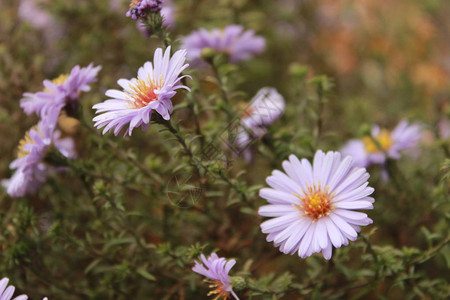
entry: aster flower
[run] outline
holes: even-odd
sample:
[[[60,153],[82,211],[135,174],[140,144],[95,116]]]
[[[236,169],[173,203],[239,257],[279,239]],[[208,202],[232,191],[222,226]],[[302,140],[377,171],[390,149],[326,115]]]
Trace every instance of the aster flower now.
[[[342,159],[340,152],[331,152],[325,153],[319,150],[314,157],[313,165],[306,159],[299,160],[295,155],[290,155],[289,160],[282,163],[285,173],[276,170],[265,180],[271,188],[261,188],[259,195],[271,204],[259,207],[259,215],[272,218],[262,223],[261,228],[263,233],[268,234],[267,241],[272,242],[285,254],[293,254],[297,252],[301,258],[305,258],[315,253],[321,252],[328,261],[332,255],[332,246],[338,248],[356,239],[361,226],[371,224],[372,220],[364,213],[353,211],[359,209],[372,209],[374,199],[368,196],[373,193],[374,189],[368,186],[369,175],[364,168],[354,167],[352,158],[348,156]]]
[[[46,110],[58,108],[60,110],[66,106],[73,108],[79,103],[79,97],[81,92],[86,92],[90,90],[89,84],[95,81],[101,66],[94,67],[92,63],[89,66],[82,68],[75,66],[68,75],[64,74],[51,81],[49,80],[44,80],[44,91],[33,93],[24,93],[23,97],[20,102],[20,105],[24,110],[27,115],[34,113],[40,116]]]
[[[266,127],[270,125],[276,121],[284,113],[285,107],[285,102],[283,96],[279,94],[275,88],[268,87],[264,87],[258,91],[251,101],[251,104],[243,111],[243,115],[241,121],[244,126],[248,128],[261,127]]]
[[[373,126],[371,132],[371,137],[367,136],[360,140],[354,139],[349,141],[341,150],[342,154],[352,156],[356,165],[362,167],[367,167],[372,164],[384,164],[387,158],[396,159],[400,158],[402,152],[407,152],[413,154],[417,149],[419,142],[422,137],[422,127],[417,124],[409,124],[406,120],[402,120],[391,133],[387,129],[382,129],[378,126]]]
[[[57,119],[59,114],[58,110],[53,109],[45,113],[42,120],[35,126],[29,130],[19,144],[17,158],[10,165],[10,169],[16,171],[10,179],[2,181],[2,185],[7,189],[7,193],[12,197],[21,197],[30,194],[35,193],[46,180],[47,176],[51,172],[51,168],[43,162],[50,149],[53,144],[65,157],[72,158],[76,156],[74,141],[70,138],[61,138],[61,133],[56,128]]]
[[[128,129],[124,133],[131,135],[133,129],[142,126],[143,131],[149,127],[152,112],[155,111],[162,116],[165,120],[169,120],[173,109],[171,98],[176,94],[176,90],[182,88],[189,90],[189,88],[181,84],[180,80],[186,76],[179,76],[189,65],[185,64],[186,50],[179,50],[170,58],[170,47],[168,47],[163,55],[163,50],[159,48],[155,51],[153,63],[147,61],[138,71],[138,77],[130,80],[124,79],[119,79],[118,83],[123,89],[123,91],[115,90],[108,90],[105,95],[113,98],[93,106],[98,115],[93,119],[95,127],[100,128],[104,127],[103,134],[114,128],[114,134],[117,135],[123,127],[127,125]]]
[[[8,286],[9,279],[5,277],[1,280],[0,281],[0,299],[3,300],[10,300],[13,296],[15,289],[15,287],[11,285],[12,286]],[[16,297],[12,300],[27,300],[29,296],[25,295],[21,295]]]
[[[13,296],[15,289],[15,287],[11,285],[9,286],[8,287],[9,279],[5,277],[4,278],[0,280],[0,300],[10,300]],[[27,300],[28,296],[23,294],[23,295],[18,296],[11,300]],[[44,300],[48,300],[48,298],[46,297],[42,299]]]
[[[236,142],[237,147],[242,151],[242,154],[248,162],[252,159],[251,149],[248,147],[252,141],[252,137],[257,138],[262,136],[267,132],[266,128],[277,120],[284,113],[285,107],[285,102],[283,96],[279,94],[275,88],[265,87],[258,91],[251,101],[251,104],[243,109],[240,124],[237,131]]]
[[[212,253],[207,259],[202,253],[201,257],[203,264],[195,260],[195,266],[191,269],[195,272],[208,278],[208,282],[210,283],[210,288],[215,288],[207,294],[208,296],[212,295],[216,295],[214,300],[217,300],[221,298],[225,300],[229,298],[231,293],[235,299],[239,300],[239,299],[232,289],[231,280],[228,274],[232,267],[235,265],[236,261],[232,259],[228,261],[224,258],[218,257],[216,253]]]
[[[162,7],[160,13],[162,17],[162,26],[168,28],[168,29],[172,29],[175,27],[174,8],[172,1],[167,1],[167,0],[163,2]],[[136,26],[143,36],[147,38],[151,36],[153,31],[149,29],[143,20],[139,20],[136,22]]]
[[[162,0],[132,0],[129,5],[129,9],[126,14],[126,16],[131,18],[134,20],[138,20],[136,19],[144,17],[150,12],[160,12],[162,7]]]
[[[240,61],[250,59],[255,54],[261,53],[265,48],[265,39],[259,36],[256,36],[252,30],[245,31],[242,25],[230,25],[222,29],[213,29],[209,31],[205,29],[201,29],[193,32],[189,35],[182,38],[182,44],[181,48],[187,49],[188,53],[187,58],[194,61],[199,60],[203,49],[209,48],[214,50],[219,53],[228,54],[230,62],[235,63]]]

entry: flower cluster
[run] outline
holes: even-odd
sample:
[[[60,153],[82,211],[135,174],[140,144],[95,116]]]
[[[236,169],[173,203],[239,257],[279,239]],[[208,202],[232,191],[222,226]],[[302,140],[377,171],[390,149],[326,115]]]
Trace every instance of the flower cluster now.
[[[235,63],[240,61],[250,59],[255,54],[261,53],[265,48],[265,38],[258,36],[256,36],[252,30],[244,31],[244,28],[240,25],[230,25],[222,29],[214,29],[209,31],[205,29],[201,29],[193,32],[189,35],[182,38],[182,48],[187,50],[187,58],[193,61],[198,61],[201,57],[203,49],[211,49],[218,53],[222,53],[228,55],[230,62]]]
[[[129,9],[126,14],[126,16],[131,18],[134,20],[144,17],[150,12],[160,12],[162,8],[162,0],[132,0],[129,5]]]
[[[387,129],[382,129],[378,126],[373,126],[371,132],[371,136],[366,136],[360,140],[355,139],[348,142],[341,150],[342,154],[352,156],[356,165],[362,167],[367,167],[373,164],[384,164],[387,158],[398,159],[401,157],[401,152],[404,151],[414,154],[422,137],[422,127],[417,124],[409,124],[406,120],[402,120],[391,133]]]
[[[73,158],[76,156],[75,145],[73,139],[69,137],[61,138],[61,132],[56,129],[59,111],[54,108],[43,113],[41,121],[37,125],[33,127],[26,133],[24,138],[20,141],[18,149],[17,158],[10,165],[10,169],[16,170],[10,180],[3,180],[2,185],[7,189],[7,193],[12,197],[22,197],[26,195],[35,193],[45,181],[48,175],[53,170],[44,161],[52,146],[53,146],[64,156],[68,158]]]
[[[332,255],[332,246],[338,248],[356,239],[361,226],[371,224],[372,220],[364,213],[353,211],[360,209],[372,209],[374,199],[368,196],[373,193],[374,189],[368,186],[369,175],[364,168],[354,166],[352,158],[348,156],[342,159],[340,152],[331,152],[325,153],[319,150],[315,154],[313,164],[305,159],[299,160],[295,155],[291,155],[288,161],[284,161],[282,165],[285,173],[276,170],[265,180],[271,188],[264,188],[260,190],[260,197],[266,199],[270,204],[259,208],[259,215],[272,218],[262,223],[261,228],[263,233],[267,234],[267,242],[273,242],[284,254],[292,254],[297,253],[300,257],[304,258],[320,251],[328,261]]]
[[[83,68],[75,66],[68,75],[61,75],[52,81],[48,80],[44,80],[44,91],[33,93],[24,93],[24,97],[20,100],[20,105],[24,110],[27,115],[35,114],[41,118],[38,124],[29,130],[19,144],[17,159],[10,164],[10,169],[15,171],[11,178],[2,181],[2,185],[7,189],[7,193],[12,197],[22,197],[26,195],[35,193],[45,181],[47,177],[54,169],[45,163],[45,159],[53,147],[61,154],[68,158],[72,158],[76,157],[75,144],[71,137],[63,137],[62,133],[57,129],[58,121],[63,109],[65,113],[76,111],[80,98],[81,92],[86,92],[90,90],[89,84],[95,81],[98,73],[101,68],[100,66],[95,67],[91,64]]]
[[[236,261],[232,259],[228,261],[222,257],[218,257],[217,253],[212,253],[207,259],[202,253],[201,257],[203,264],[195,260],[195,265],[192,269],[193,271],[206,277],[209,279],[210,287],[214,289],[208,293],[208,296],[212,295],[216,295],[215,300],[219,299],[221,298],[225,300],[229,298],[231,293],[235,299],[239,300],[239,299],[232,289],[232,282],[228,274],[232,267],[235,265]]]
[[[100,128],[104,127],[103,134],[113,129],[116,136],[125,126],[129,126],[125,133],[131,135],[134,128],[141,127],[145,131],[148,127],[150,123],[152,113],[155,111],[162,116],[165,120],[169,120],[173,109],[171,98],[176,94],[176,90],[181,88],[189,90],[187,86],[181,84],[181,80],[187,76],[179,76],[189,65],[185,64],[186,50],[179,50],[170,58],[171,47],[168,47],[163,56],[163,50],[159,48],[155,51],[153,63],[147,61],[138,71],[138,77],[130,80],[124,79],[119,79],[118,83],[123,89],[123,91],[115,90],[108,90],[105,95],[113,98],[102,103],[96,104],[93,107],[99,115],[94,118],[95,127]]]

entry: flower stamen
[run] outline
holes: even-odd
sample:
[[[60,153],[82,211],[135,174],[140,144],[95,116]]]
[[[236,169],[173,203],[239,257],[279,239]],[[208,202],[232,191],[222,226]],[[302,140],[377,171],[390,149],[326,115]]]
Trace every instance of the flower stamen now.
[[[26,132],[24,138],[21,140],[19,142],[17,157],[19,158],[23,158],[24,157],[30,153],[30,151],[25,149],[25,146],[29,144],[33,144],[37,143],[30,137],[30,132],[31,130],[35,130],[39,129],[35,126],[30,129],[30,130]]]
[[[131,89],[126,92],[134,99],[133,108],[139,109],[147,106],[150,102],[158,100],[158,96],[155,92],[155,89],[160,89],[154,81],[147,82],[141,79],[137,79],[136,83],[129,88]],[[162,80],[160,80],[159,85],[162,86],[165,82]]]
[[[207,296],[216,295],[213,300],[217,300],[221,299],[226,300],[230,297],[230,292],[225,290],[224,285],[220,280],[205,280],[209,283],[209,287],[213,289],[207,295]]]
[[[311,218],[314,222],[321,218],[327,216],[334,210],[334,206],[332,206],[333,199],[332,195],[328,191],[328,186],[324,190],[320,185],[316,186],[316,185],[309,186],[307,190],[303,192],[304,196],[300,196],[299,194],[293,194],[301,200],[301,205],[292,205],[297,209],[304,213],[303,217],[304,216]]]
[[[384,129],[382,129],[379,134],[375,137],[365,136],[362,140],[364,144],[365,148],[368,153],[373,153],[381,151],[385,151],[389,150],[393,143],[392,139],[391,134],[388,130]]]

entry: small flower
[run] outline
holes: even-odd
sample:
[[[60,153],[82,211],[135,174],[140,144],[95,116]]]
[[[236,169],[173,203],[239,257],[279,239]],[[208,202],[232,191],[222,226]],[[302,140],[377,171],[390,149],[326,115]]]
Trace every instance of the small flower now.
[[[11,299],[13,296],[15,289],[15,287],[11,285],[12,286],[8,286],[9,280],[9,279],[5,277],[6,278],[1,279],[0,282],[0,300],[11,300]],[[13,300],[27,300],[28,298],[28,296],[23,294],[14,298]],[[43,300],[48,300],[46,296]]]
[[[164,1],[160,13],[162,17],[162,26],[167,28],[172,30],[175,26],[174,7],[171,1]],[[148,28],[144,21],[141,19],[136,22],[136,26],[143,36],[147,38],[151,36],[153,32],[152,31],[152,30]]]
[[[255,54],[261,53],[265,48],[265,39],[259,36],[256,36],[252,30],[244,31],[243,27],[239,25],[230,25],[222,29],[213,29],[209,31],[205,29],[201,29],[193,32],[189,35],[183,38],[181,48],[188,49],[188,54],[187,58],[194,61],[196,60],[200,60],[203,49],[212,49],[219,53],[223,53],[228,55],[230,62],[235,63],[240,61],[250,59]]]
[[[3,186],[6,188],[8,194],[12,197],[22,197],[28,194],[35,193],[45,181],[51,169],[43,162],[53,144],[65,157],[71,158],[76,157],[74,141],[70,138],[61,138],[61,133],[56,129],[56,125],[59,112],[55,109],[46,112],[40,122],[29,130],[19,144],[17,157],[10,165],[10,169],[16,170],[11,179],[1,181]]]
[[[240,122],[241,126],[237,129],[236,143],[237,147],[242,153],[242,154],[247,161],[251,161],[252,155],[250,148],[248,147],[252,141],[252,137],[257,138],[262,136],[267,132],[266,128],[277,120],[284,113],[285,107],[285,102],[283,96],[279,94],[275,88],[265,87],[258,91],[258,92],[251,101],[250,105],[249,105],[242,110],[241,120]]]
[[[58,108],[60,111],[63,107],[67,106],[73,109],[78,103],[80,99],[79,98],[81,92],[86,92],[90,90],[89,84],[95,81],[101,66],[93,67],[92,62],[89,66],[82,68],[76,66],[71,70],[70,74],[63,74],[51,81],[49,80],[44,80],[44,91],[33,93],[24,93],[23,97],[20,102],[20,105],[24,110],[27,115],[35,113],[39,116],[46,110]]]
[[[152,112],[155,111],[162,116],[165,120],[169,120],[173,109],[171,99],[176,93],[176,89],[183,88],[189,90],[189,88],[181,84],[180,80],[186,76],[179,76],[189,65],[185,64],[186,50],[178,50],[170,59],[170,47],[168,47],[163,56],[161,47],[155,51],[153,63],[147,61],[138,71],[138,77],[130,80],[124,79],[119,79],[118,83],[123,89],[123,91],[115,90],[108,90],[105,95],[113,98],[93,106],[97,114],[100,114],[93,119],[95,127],[100,128],[104,127],[103,134],[114,128],[114,133],[116,136],[125,125],[129,126],[125,133],[131,135],[133,129],[142,126],[143,131],[149,127]]]
[[[131,18],[134,20],[145,17],[149,12],[160,12],[162,8],[162,0],[132,0],[129,5],[129,9],[126,14],[126,16]]]
[[[266,127],[270,125],[276,121],[284,113],[285,107],[285,102],[283,96],[279,94],[275,88],[265,87],[258,91],[258,92],[251,101],[251,104],[244,110],[242,115],[241,122],[244,126],[248,128],[261,127]]]
[[[271,204],[259,208],[259,215],[273,218],[262,223],[261,228],[263,233],[268,234],[267,241],[272,242],[285,254],[293,254],[297,252],[301,258],[305,258],[315,253],[321,252],[328,261],[332,255],[332,246],[337,248],[348,244],[348,240],[355,241],[361,226],[371,224],[372,220],[364,213],[353,211],[357,209],[373,209],[374,198],[368,197],[375,190],[368,186],[369,175],[364,168],[354,167],[352,158],[348,156],[342,159],[340,152],[331,152],[325,153],[319,150],[314,157],[313,165],[306,159],[299,160],[295,155],[290,155],[289,161],[284,161],[282,165],[285,173],[275,170],[265,181],[272,187],[261,189],[259,195]]]
[[[417,147],[422,136],[422,129],[420,125],[416,124],[410,124],[403,119],[392,132],[390,132],[377,126],[373,126],[371,132],[371,136],[365,136],[360,140],[354,139],[349,141],[341,150],[343,155],[349,155],[353,157],[355,165],[362,167],[367,167],[373,164],[384,164],[387,158],[398,159],[401,157],[401,152],[405,151],[413,154]]]
[[[228,274],[232,267],[235,265],[236,261],[232,259],[227,262],[226,258],[221,258],[216,255],[218,254],[212,253],[208,260],[202,253],[201,257],[203,264],[195,260],[195,266],[191,269],[195,272],[209,278],[208,282],[211,283],[209,287],[214,289],[208,293],[208,296],[212,295],[216,295],[214,300],[223,299],[225,300],[229,298],[231,293],[235,299],[239,300],[239,299],[232,289],[231,280]]]

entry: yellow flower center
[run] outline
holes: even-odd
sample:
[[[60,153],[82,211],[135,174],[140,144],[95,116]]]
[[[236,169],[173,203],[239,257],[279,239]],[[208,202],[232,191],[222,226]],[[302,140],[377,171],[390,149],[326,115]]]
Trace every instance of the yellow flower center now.
[[[217,300],[221,299],[226,300],[230,297],[230,292],[226,291],[224,288],[224,284],[219,280],[205,280],[209,283],[210,283],[209,287],[214,289],[207,294],[207,296],[216,295],[213,299],[213,300]]]
[[[383,151],[387,151],[392,145],[393,144],[391,135],[389,131],[385,129],[382,129],[379,134],[375,137],[371,137],[367,136],[362,139],[363,142],[365,146],[366,152],[371,153]],[[375,139],[376,143],[374,141]]]
[[[319,186],[313,185],[308,187],[307,191],[304,191],[304,196],[300,196],[299,194],[293,194],[301,200],[301,205],[292,205],[297,209],[304,213],[304,216],[311,218],[314,222],[321,218],[330,214],[334,209],[332,205],[333,200],[332,196],[328,191],[328,186],[324,189],[321,188],[320,183]]]
[[[68,74],[61,74],[61,75],[51,81],[55,84],[58,85],[65,83],[66,79],[67,80],[69,76]]]
[[[70,74],[62,74],[56,78],[53,79],[52,82],[53,83],[56,85],[60,85],[64,83],[68,79],[69,75]],[[45,87],[44,92],[51,92],[46,88]]]
[[[17,155],[18,158],[22,158],[30,153],[29,152],[29,151],[24,149],[25,145],[35,143],[35,141],[30,138],[30,131],[33,130],[37,130],[37,126],[33,126],[30,130],[26,132],[24,137],[19,143]]]
[[[148,82],[140,79],[138,79],[134,85],[130,85],[129,91],[125,91],[133,98],[134,102],[132,108],[138,109],[147,106],[150,102],[158,100],[158,95],[153,91],[156,89],[160,89],[164,82],[161,78],[159,86],[153,81]]]

